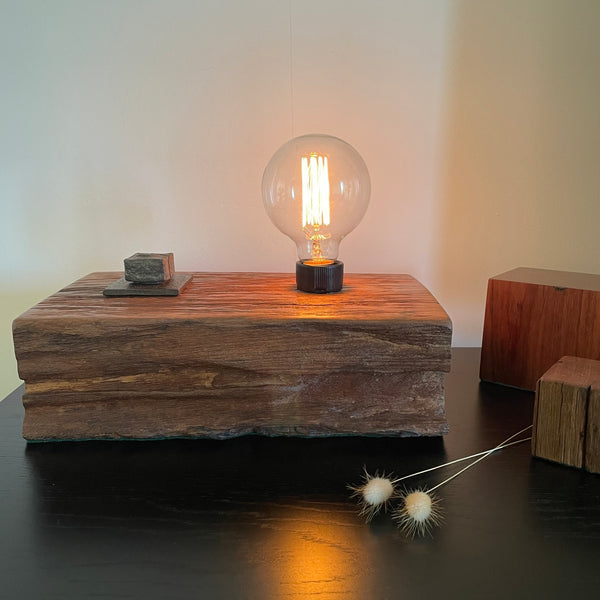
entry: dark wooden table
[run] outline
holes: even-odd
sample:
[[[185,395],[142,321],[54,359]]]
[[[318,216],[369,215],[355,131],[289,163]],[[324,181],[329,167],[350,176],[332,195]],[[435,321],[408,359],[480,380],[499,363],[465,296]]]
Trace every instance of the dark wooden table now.
[[[248,437],[225,441],[94,442],[26,444],[21,437],[21,387],[0,403],[0,598],[115,598],[361,598],[597,598],[600,588],[600,476],[531,458],[528,443],[497,453],[439,490],[446,522],[428,538],[408,540],[385,515],[366,526],[359,518],[345,484],[359,482],[363,465],[401,475],[491,447],[531,422],[533,394],[478,382],[479,352],[474,349],[454,350],[452,371],[447,378],[446,406],[451,429],[446,438],[381,439],[373,438],[296,439]],[[434,485],[444,476],[438,473],[414,483]]]

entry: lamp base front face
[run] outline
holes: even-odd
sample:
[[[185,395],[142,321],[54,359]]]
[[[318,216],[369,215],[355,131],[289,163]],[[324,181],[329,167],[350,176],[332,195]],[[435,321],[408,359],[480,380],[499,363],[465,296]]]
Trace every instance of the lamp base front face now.
[[[25,380],[23,437],[31,441],[108,439],[225,438],[247,435],[320,437],[368,435],[394,436],[441,435],[449,431],[444,412],[444,374],[450,370],[451,323],[445,311],[422,285],[409,275],[345,275],[344,294],[328,298],[313,295],[300,297],[289,274],[265,273],[196,273],[179,296],[147,301],[132,296],[109,300],[101,293],[120,273],[93,273],[61,290],[14,320],[14,345],[20,374]],[[249,341],[261,340],[260,352]]]
[[[335,260],[328,264],[316,265],[308,264],[307,261],[298,261],[296,264],[296,277],[297,289],[301,291],[313,293],[322,293],[337,292],[341,290],[343,285],[343,262]]]

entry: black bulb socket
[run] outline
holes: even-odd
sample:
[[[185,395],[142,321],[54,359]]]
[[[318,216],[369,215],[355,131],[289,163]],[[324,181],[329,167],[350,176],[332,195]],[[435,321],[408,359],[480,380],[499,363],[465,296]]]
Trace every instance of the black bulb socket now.
[[[337,260],[327,264],[311,264],[311,261],[298,261],[296,264],[296,281],[298,290],[311,293],[324,293],[337,292],[341,290],[343,285],[343,262]]]

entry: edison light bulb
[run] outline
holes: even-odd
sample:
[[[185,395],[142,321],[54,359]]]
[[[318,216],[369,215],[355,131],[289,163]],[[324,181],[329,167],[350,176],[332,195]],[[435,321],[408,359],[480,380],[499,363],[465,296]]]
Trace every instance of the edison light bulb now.
[[[353,147],[336,137],[325,135],[305,135],[293,139],[285,144],[273,155],[263,174],[262,187],[263,202],[267,213],[277,228],[292,239],[296,244],[299,260],[296,264],[297,289],[312,292],[340,291],[343,283],[343,263],[337,259],[340,241],[356,227],[366,212],[370,196],[370,180],[367,168],[362,158]]]

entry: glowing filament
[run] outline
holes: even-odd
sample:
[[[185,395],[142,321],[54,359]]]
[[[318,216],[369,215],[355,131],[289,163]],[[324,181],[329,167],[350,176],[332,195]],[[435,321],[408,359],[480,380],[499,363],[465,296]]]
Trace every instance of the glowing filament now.
[[[302,175],[302,224],[303,228],[308,226],[316,228],[321,226],[330,224],[330,205],[329,198],[330,194],[328,168],[328,160],[326,156],[321,156],[316,154],[312,154],[308,157],[302,157],[301,161]]]

